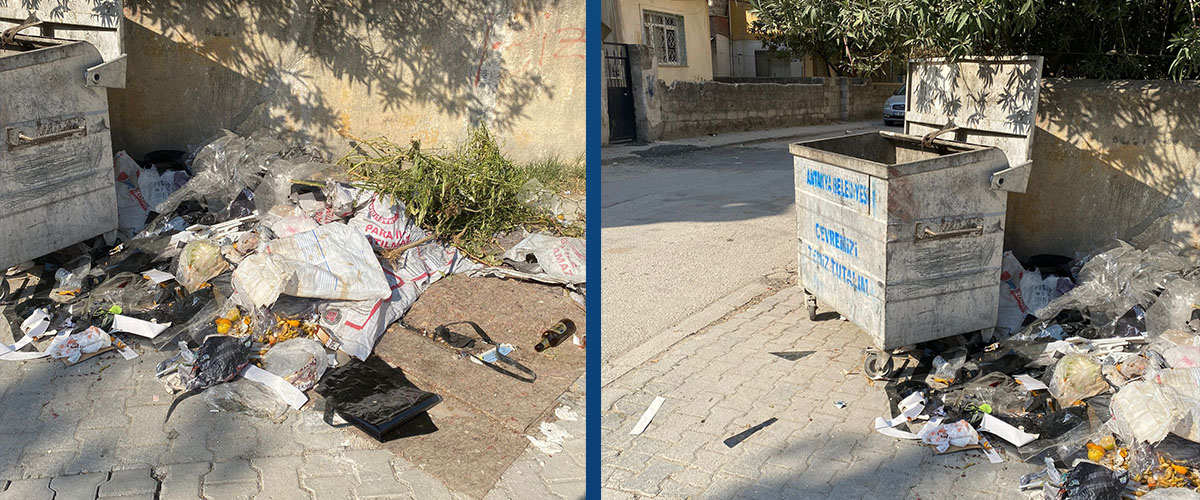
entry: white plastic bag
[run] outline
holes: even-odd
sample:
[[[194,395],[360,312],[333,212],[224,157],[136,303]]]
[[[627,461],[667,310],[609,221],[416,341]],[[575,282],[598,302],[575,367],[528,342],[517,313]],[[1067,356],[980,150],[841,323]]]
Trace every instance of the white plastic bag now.
[[[577,284],[586,282],[586,243],[583,239],[564,237],[559,237],[535,233],[528,236],[504,254],[504,258],[520,262],[528,262],[532,256],[546,274]]]
[[[78,362],[82,354],[93,353],[112,344],[111,335],[96,326],[92,326],[75,334],[55,336],[47,350],[51,358],[58,359],[65,359],[70,363]]]
[[[455,247],[432,242],[405,251],[394,267],[384,264],[383,271],[386,276],[391,293],[388,298],[379,300],[329,302],[319,307],[321,325],[329,329],[341,343],[340,349],[350,355],[363,360],[369,356],[375,344],[387,327],[402,317],[429,285],[446,275],[478,269],[482,267],[461,254]]]
[[[152,206],[147,202],[141,191],[139,177],[142,169],[129,155],[122,151],[114,156],[115,183],[117,196],[118,224],[120,230],[130,235],[136,234],[145,227],[147,216]]]
[[[951,446],[962,447],[979,443],[979,436],[976,430],[965,420],[960,420],[955,422],[936,424],[931,422],[919,431],[918,435],[925,444],[933,445],[939,453],[946,452]]]
[[[262,252],[271,259],[271,265],[279,270],[283,282],[281,293],[293,296],[355,301],[383,299],[389,296],[391,292],[378,260],[365,236],[357,230],[341,223],[329,223],[312,230],[269,242]]]

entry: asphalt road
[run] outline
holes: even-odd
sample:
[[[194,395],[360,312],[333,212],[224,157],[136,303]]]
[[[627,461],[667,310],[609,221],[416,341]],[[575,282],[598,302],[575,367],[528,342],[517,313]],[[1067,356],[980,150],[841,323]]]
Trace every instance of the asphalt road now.
[[[649,149],[650,156],[603,165],[601,231],[603,285],[601,290],[602,326],[601,350],[604,363],[672,326],[725,295],[796,259],[794,196],[792,158],[786,147],[790,140],[751,145],[689,151],[685,146],[672,145]]]

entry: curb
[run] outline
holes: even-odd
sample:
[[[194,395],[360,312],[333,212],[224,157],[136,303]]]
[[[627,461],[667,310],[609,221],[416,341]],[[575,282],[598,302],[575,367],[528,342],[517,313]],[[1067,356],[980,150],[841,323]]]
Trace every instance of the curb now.
[[[779,275],[779,271],[757,278],[750,283],[711,303],[674,326],[652,337],[637,347],[627,352],[600,368],[602,389],[625,374],[665,351],[683,339],[702,330],[723,318],[727,315],[762,295],[779,291],[778,286],[773,290],[768,289],[774,282],[772,278]]]
[[[817,138],[828,136],[844,135],[845,133],[866,130],[872,127],[857,127],[834,132],[801,133],[799,134],[793,133],[752,138],[722,143],[716,143],[705,145],[693,145],[693,149],[688,152],[703,151],[719,148],[743,146],[783,140]],[[632,152],[604,156],[602,149],[600,165],[608,165],[620,161],[642,159],[647,158]],[[646,149],[659,145],[676,145],[685,146],[689,145],[670,141],[656,141],[645,145]]]

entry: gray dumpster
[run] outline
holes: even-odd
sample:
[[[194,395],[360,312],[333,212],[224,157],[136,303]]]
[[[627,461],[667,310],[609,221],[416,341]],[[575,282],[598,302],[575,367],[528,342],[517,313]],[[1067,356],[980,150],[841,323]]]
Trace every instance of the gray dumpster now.
[[[815,296],[870,334],[876,347],[885,350],[996,326],[1007,192],[1024,192],[1028,177],[1042,62],[1040,56],[960,60],[918,60],[909,63],[905,133],[880,131],[792,144],[798,221],[800,281],[810,299],[810,316],[815,313]]]
[[[122,52],[121,31],[123,17],[121,1],[59,0],[52,2],[0,2],[0,184],[0,270],[118,228],[106,87],[124,87],[126,58]]]

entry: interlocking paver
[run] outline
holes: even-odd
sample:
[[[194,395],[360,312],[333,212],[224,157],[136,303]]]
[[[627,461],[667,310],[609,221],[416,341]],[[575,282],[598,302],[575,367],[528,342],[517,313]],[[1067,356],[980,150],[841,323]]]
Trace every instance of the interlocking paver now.
[[[862,351],[870,342],[866,334],[832,314],[822,321],[809,321],[800,289],[793,287],[783,290],[699,333],[686,338],[656,357],[660,366],[642,365],[613,382],[619,392],[601,411],[603,466],[601,472],[606,498],[618,492],[643,498],[887,498],[957,496],[967,498],[1006,498],[1016,495],[1018,477],[1034,468],[1020,463],[990,464],[976,452],[962,452],[956,458],[936,457],[919,444],[892,439],[872,431],[873,418],[887,415],[891,409],[881,384],[871,385],[861,373]],[[628,430],[654,394],[671,398],[641,437],[627,437]],[[774,416],[778,420],[731,449],[720,441]],[[767,354],[779,350],[812,350],[814,354],[796,361],[787,361]],[[954,461],[976,461],[977,467],[946,469]],[[664,479],[657,478],[664,463],[679,468]],[[662,359],[674,364],[668,372],[662,372]],[[846,402],[846,408],[835,407],[837,401]],[[678,382],[674,390],[665,387]]]
[[[93,500],[97,498],[97,492],[101,484],[108,479],[109,473],[92,473],[60,476],[51,480],[48,487],[54,491],[54,500]]]
[[[26,479],[14,481],[8,485],[7,489],[0,493],[0,500],[52,500],[55,495],[54,491],[49,488],[50,479]]]
[[[101,485],[99,489],[99,497],[119,497],[123,498],[138,495],[152,495],[158,490],[158,482],[151,474],[149,467],[113,471],[107,482]]]

